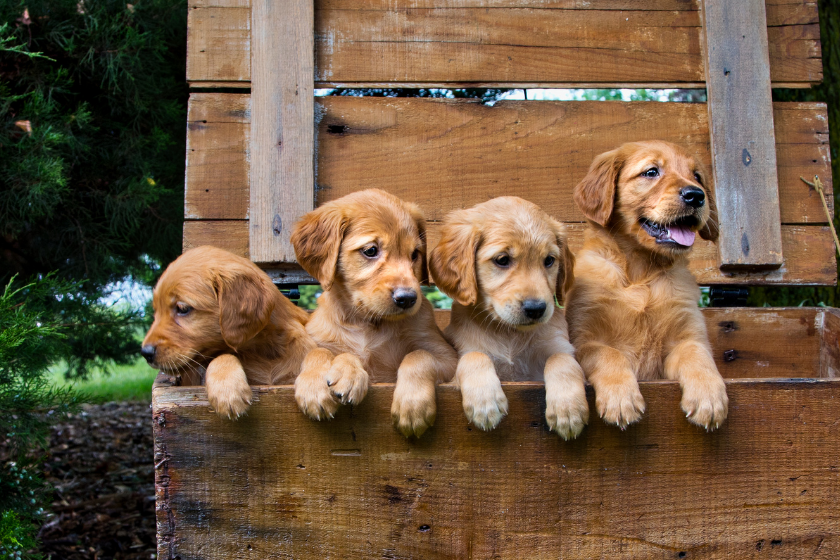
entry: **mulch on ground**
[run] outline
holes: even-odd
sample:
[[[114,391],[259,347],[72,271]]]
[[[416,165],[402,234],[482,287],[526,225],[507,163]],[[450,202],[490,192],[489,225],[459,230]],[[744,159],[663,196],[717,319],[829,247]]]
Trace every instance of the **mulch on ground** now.
[[[52,510],[39,534],[42,543],[41,552],[54,560],[111,559],[125,560],[154,559],[156,551],[152,417],[149,403],[108,403],[100,405],[86,405],[81,412],[54,426],[51,438],[49,456],[44,466],[46,480],[55,488]]]

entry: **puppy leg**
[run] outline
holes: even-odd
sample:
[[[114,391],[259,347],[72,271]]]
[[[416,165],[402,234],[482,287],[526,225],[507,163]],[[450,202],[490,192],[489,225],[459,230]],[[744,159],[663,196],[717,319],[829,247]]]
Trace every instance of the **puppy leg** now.
[[[393,399],[391,412],[394,425],[406,438],[412,435],[419,437],[430,427],[434,424],[436,413],[435,379],[436,375],[436,358],[424,350],[415,350],[404,357],[397,373],[397,381]]]
[[[608,423],[614,424],[623,429],[640,419],[645,410],[645,406],[634,372],[628,359],[618,350],[600,343],[588,343],[581,346],[577,351],[579,362],[596,392],[596,407],[600,416]]]
[[[306,356],[301,367],[301,372],[295,380],[295,399],[302,412],[312,420],[329,419],[333,418],[339,403],[332,395],[326,380],[327,375],[330,370],[333,354],[326,349],[316,348]]]
[[[575,439],[582,432],[589,419],[589,409],[586,397],[584,372],[572,355],[559,353],[550,356],[546,363],[544,372],[546,395],[546,420],[550,429],[556,432],[565,440]]]
[[[207,367],[205,379],[205,385],[210,405],[219,416],[235,419],[246,412],[252,401],[252,391],[243,368],[238,358],[230,354],[223,354],[213,359]]]
[[[358,357],[349,353],[344,353],[335,357],[326,376],[326,382],[335,398],[340,400],[342,404],[359,404],[366,395],[369,383],[369,377]]]
[[[684,341],[676,346],[668,355],[664,364],[666,378],[679,381],[682,391],[681,407],[689,421],[708,430],[714,430],[726,419],[728,412],[728,398],[724,382],[707,347],[695,341]]]
[[[503,391],[493,363],[490,357],[480,352],[470,352],[463,355],[458,362],[455,379],[461,391],[463,408],[467,419],[477,427],[486,431],[494,429],[508,412],[508,401]]]

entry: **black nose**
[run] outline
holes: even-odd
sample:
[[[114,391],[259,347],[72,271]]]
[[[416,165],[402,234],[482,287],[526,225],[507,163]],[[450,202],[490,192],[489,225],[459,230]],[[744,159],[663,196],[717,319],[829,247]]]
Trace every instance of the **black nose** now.
[[[141,347],[140,352],[143,358],[145,358],[148,363],[153,363],[155,356],[156,351],[156,347],[152,345],[145,345]]]
[[[699,208],[703,206],[705,202],[705,194],[703,190],[697,187],[689,186],[690,187],[685,187],[680,191],[680,195],[685,204],[693,208]]]
[[[545,301],[533,299],[523,301],[522,306],[522,310],[527,317],[533,320],[540,319],[545,313],[547,306]]]
[[[417,295],[416,291],[412,289],[398,288],[392,293],[392,299],[397,306],[403,309],[408,309],[414,306],[417,300]]]

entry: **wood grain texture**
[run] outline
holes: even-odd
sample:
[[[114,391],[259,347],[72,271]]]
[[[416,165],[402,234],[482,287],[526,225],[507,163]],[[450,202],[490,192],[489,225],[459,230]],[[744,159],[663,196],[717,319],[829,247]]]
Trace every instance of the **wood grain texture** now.
[[[318,131],[317,202],[321,203],[368,186],[377,186],[420,204],[429,220],[440,220],[450,209],[469,206],[500,194],[516,194],[536,202],[563,221],[583,221],[571,197],[573,186],[584,176],[594,156],[630,139],[666,138],[689,146],[708,167],[710,163],[707,111],[703,104],[583,102],[499,102],[493,107],[462,101],[328,97],[315,100],[323,115]],[[192,94],[191,99],[185,217],[189,219],[245,219],[248,211],[248,157],[245,151],[249,119],[249,97],[245,94]],[[824,103],[774,103],[782,222],[787,223],[826,223],[825,215],[818,194],[798,178],[819,175],[831,190],[827,119]]]
[[[334,421],[318,423],[306,419],[296,407],[292,387],[256,389],[259,400],[239,422],[222,420],[209,410],[203,388],[155,388],[153,398],[160,558],[315,558],[569,558],[727,559],[731,558],[830,559],[840,557],[840,476],[837,463],[840,444],[840,381],[832,380],[729,381],[730,416],[720,430],[710,434],[688,424],[679,408],[679,386],[672,382],[640,384],[648,409],[642,421],[623,432],[594,418],[578,440],[567,443],[545,429],[543,386],[505,384],[511,414],[490,434],[467,426],[457,388],[439,387],[437,424],[419,440],[407,441],[392,428],[389,414],[393,385],[374,385],[361,406],[342,409]]]
[[[724,0],[704,0],[703,5],[710,140],[720,229],[720,265],[722,269],[775,268],[783,264],[776,154],[766,18],[764,0],[745,0],[735,3]]]
[[[251,100],[250,173],[250,258],[257,263],[292,262],[296,259],[290,240],[292,224],[314,207],[314,156],[315,150],[313,88],[313,6],[311,0],[252,0],[253,54],[252,58],[253,80]]]
[[[544,84],[587,85],[591,87],[656,84],[663,87],[704,82],[704,73],[700,45],[701,29],[698,2],[647,0],[632,2],[602,2],[507,0],[480,3],[476,0],[416,0],[384,1],[319,0],[315,1],[317,81],[320,85],[341,83],[402,82],[408,87],[454,84],[516,84]],[[187,78],[193,83],[250,80],[247,21],[247,0],[191,0],[191,32],[187,55],[191,65]],[[791,2],[766,0],[772,81],[790,87],[806,87],[823,79],[816,3],[805,0]]]
[[[736,284],[755,285],[835,285],[837,281],[836,265],[833,243],[830,232],[826,226],[807,226],[785,225],[782,229],[783,245],[787,254],[785,263],[780,269],[748,272],[738,271],[721,271],[718,267],[717,247],[713,244],[698,238],[692,251],[689,266],[700,285]],[[208,244],[219,246],[242,256],[248,257],[248,221],[184,221],[184,248]],[[583,224],[572,223],[567,226],[570,246],[573,251],[579,250],[583,243]],[[429,222],[427,232],[430,249],[438,243],[440,222]]]

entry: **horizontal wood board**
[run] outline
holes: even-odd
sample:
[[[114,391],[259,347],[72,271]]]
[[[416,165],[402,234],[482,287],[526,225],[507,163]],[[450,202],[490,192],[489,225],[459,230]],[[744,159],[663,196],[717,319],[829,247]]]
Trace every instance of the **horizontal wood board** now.
[[[418,440],[406,440],[392,428],[389,413],[393,385],[374,385],[360,407],[343,408],[332,422],[311,422],[298,411],[291,387],[256,389],[258,399],[247,416],[236,422],[220,419],[209,409],[203,388],[155,387],[153,394],[159,558],[201,559],[268,558],[534,558],[836,559],[840,552],[840,380],[729,381],[730,416],[721,429],[710,434],[689,424],[679,408],[679,386],[673,382],[640,384],[648,409],[642,421],[623,432],[594,418],[578,440],[566,443],[545,429],[544,390],[541,385],[505,384],[510,412],[497,429],[486,434],[467,425],[456,388],[439,386],[437,424]]]
[[[379,187],[420,205],[429,220],[441,220],[451,209],[471,206],[498,195],[519,195],[536,203],[563,221],[584,221],[571,196],[574,185],[584,177],[593,157],[626,141],[659,138],[677,142],[692,150],[708,168],[711,164],[707,110],[704,104],[640,102],[597,102],[501,101],[490,107],[474,101],[328,97],[316,99],[317,127],[316,202],[320,204],[362,188]],[[190,98],[185,209],[186,219],[248,219],[248,202],[250,95],[244,94],[193,93]],[[781,219],[784,224],[827,223],[818,194],[798,178],[820,175],[830,193],[832,187],[826,106],[821,103],[774,103]],[[833,209],[833,196],[827,198]]]
[[[698,238],[689,259],[689,267],[700,285],[736,284],[753,285],[773,284],[778,285],[833,285],[837,283],[837,277],[833,241],[828,226],[809,226],[783,225],[782,230],[783,251],[787,258],[781,269],[749,272],[721,271],[718,264],[718,253],[716,245]],[[248,222],[244,220],[223,220],[219,221],[184,221],[183,250],[202,245],[214,245],[248,258]],[[582,248],[584,225],[572,223],[567,226],[570,247],[574,252]],[[428,245],[430,249],[437,244],[439,238],[440,222],[427,223]]]
[[[315,81],[321,85],[401,82],[406,86],[488,84],[553,84],[601,86],[612,85],[697,85],[705,81],[700,42],[701,22],[698,1],[660,0],[581,2],[569,0],[497,0],[492,2],[440,0],[315,0]],[[250,3],[246,0],[190,0],[187,79],[195,85],[205,82],[220,84],[250,81]],[[806,0],[766,0],[771,78],[776,86],[805,87],[823,80],[817,4]]]

